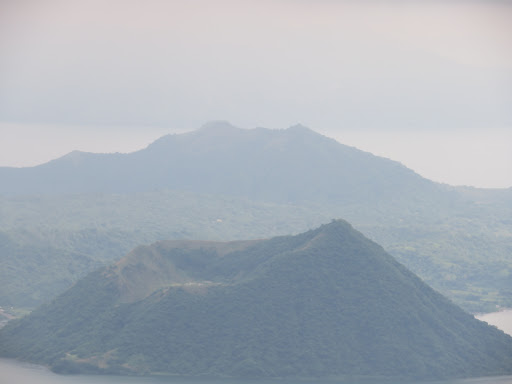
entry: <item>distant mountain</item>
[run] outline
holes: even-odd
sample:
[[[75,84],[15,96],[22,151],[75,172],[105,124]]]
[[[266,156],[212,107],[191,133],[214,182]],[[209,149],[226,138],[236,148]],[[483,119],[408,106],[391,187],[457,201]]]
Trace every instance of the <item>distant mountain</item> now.
[[[54,296],[56,292],[61,292],[68,288],[78,277],[82,277],[90,270],[98,268],[103,264],[86,255],[75,252],[67,252],[51,246],[47,243],[35,241],[19,243],[8,234],[0,231],[0,302],[0,306],[10,307],[17,306],[21,303],[24,307],[34,307],[50,297]]]
[[[22,319],[10,322],[0,333],[0,355],[49,365],[57,372],[132,373],[228,376],[237,377],[356,377],[360,376],[427,379],[512,374],[512,338],[497,329],[475,319],[433,290],[374,243],[343,221],[334,222],[295,236],[286,236],[263,240],[227,242],[166,241],[138,248],[115,264],[92,273],[80,281],[50,304],[41,307]]]
[[[208,123],[199,130],[190,133],[170,135],[161,138],[143,150],[129,154],[96,154],[80,152],[73,152],[61,158],[39,166],[27,168],[0,168],[0,194],[17,195],[86,193],[96,192],[112,193],[127,193],[169,189],[200,193],[244,196],[252,199],[277,202],[330,201],[342,202],[381,201],[394,197],[416,195],[430,199],[441,191],[446,194],[446,189],[421,177],[400,164],[341,144],[300,125],[284,130],[270,130],[261,128],[248,130],[236,128],[225,122]]]
[[[7,237],[0,237],[0,305],[33,307],[52,298],[95,266],[116,260],[137,245],[167,239],[237,240],[303,232],[333,218],[344,218],[368,236],[381,244],[394,256],[430,284],[471,312],[493,311],[498,306],[512,306],[512,189],[492,190],[447,186],[426,180],[400,164],[341,144],[301,126],[280,130],[256,129],[242,130],[223,122],[213,122],[191,133],[164,136],[143,150],[129,154],[96,154],[76,152],[40,166],[28,168],[0,168],[0,229]]]

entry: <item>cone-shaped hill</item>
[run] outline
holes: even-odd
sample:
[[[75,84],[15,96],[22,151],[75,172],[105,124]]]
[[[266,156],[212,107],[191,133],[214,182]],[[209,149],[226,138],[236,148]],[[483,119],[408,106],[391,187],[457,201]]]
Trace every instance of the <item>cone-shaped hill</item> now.
[[[343,221],[334,222],[296,236],[277,237],[267,240],[222,243],[181,241],[157,243],[151,246],[138,248],[114,265],[90,274],[52,302],[22,319],[10,323],[0,331],[0,355],[51,365],[54,370],[62,372],[164,373],[190,375],[212,375],[242,377],[326,377],[350,375],[419,378],[438,378],[512,374],[512,338],[497,329],[475,319],[429,287],[379,247]]]

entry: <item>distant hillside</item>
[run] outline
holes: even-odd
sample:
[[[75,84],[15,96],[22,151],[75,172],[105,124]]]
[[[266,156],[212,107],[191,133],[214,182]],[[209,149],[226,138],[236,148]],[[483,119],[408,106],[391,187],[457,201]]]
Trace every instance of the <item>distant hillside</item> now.
[[[52,298],[96,266],[116,260],[137,245],[168,239],[239,240],[302,232],[334,218],[344,218],[388,251],[427,282],[470,312],[494,311],[497,306],[512,306],[512,188],[504,190],[489,190],[446,186],[426,180],[398,163],[343,145],[301,126],[280,130],[257,129],[243,130],[218,121],[191,133],[165,136],[143,150],[129,154],[95,154],[75,152],[41,166],[21,169],[0,168],[0,231],[6,235],[0,238],[0,305],[34,307]]]
[[[465,313],[429,287],[390,256],[343,221],[334,222],[296,236],[279,237],[268,240],[231,242],[227,243],[182,241],[157,243],[149,247],[140,247],[112,266],[93,272],[50,304],[42,307],[20,320],[10,322],[0,333],[0,355],[51,365],[57,372],[126,373],[157,373],[246,377],[321,377],[358,376],[416,378],[427,379],[512,374],[512,338]]]
[[[252,199],[279,202],[328,201],[344,202],[382,201],[399,196],[433,199],[440,189],[446,194],[446,189],[421,177],[400,164],[344,145],[301,126],[297,126],[284,130],[253,129],[249,130],[238,129],[226,123],[209,123],[197,131],[184,134],[164,136],[145,149],[131,154],[98,154],[73,152],[61,158],[39,166],[27,168],[0,168],[0,194],[17,195],[86,193],[96,192],[111,193],[129,193],[168,189],[202,193],[244,196]]]
[[[0,198],[0,293],[0,306],[11,307],[34,308],[43,303],[51,300],[93,269],[119,259],[138,245],[165,239],[188,239],[223,240],[251,238],[267,238],[276,234],[297,233],[319,225],[332,218],[331,214],[320,213],[317,209],[272,203],[257,202],[242,198],[171,191],[118,195],[108,194],[53,196],[39,196]]]

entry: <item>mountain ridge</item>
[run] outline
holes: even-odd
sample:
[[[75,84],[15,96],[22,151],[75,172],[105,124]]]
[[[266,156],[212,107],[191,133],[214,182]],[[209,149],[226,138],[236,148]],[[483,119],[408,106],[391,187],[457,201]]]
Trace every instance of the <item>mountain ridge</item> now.
[[[48,364],[57,372],[117,373],[199,375],[238,377],[306,377],[371,376],[429,379],[512,374],[512,337],[475,319],[428,286],[375,243],[367,239],[344,221],[338,220],[295,236],[281,236],[265,240],[226,244],[193,242],[189,248],[176,248],[177,242],[159,242],[150,247],[139,248],[119,263],[91,273],[51,303],[0,330],[0,351],[2,355]],[[164,259],[172,271],[167,280],[138,296],[126,301],[119,283],[129,272],[145,274],[145,264]],[[225,246],[226,252],[215,252]]]
[[[0,254],[0,261],[5,267],[0,272],[4,286],[0,293],[0,304],[6,306],[35,306],[59,291],[51,281],[59,274],[66,276],[65,283],[70,284],[90,269],[91,265],[104,264],[119,258],[138,244],[147,244],[161,239],[197,238],[215,240],[237,240],[300,232],[318,225],[334,216],[346,219],[379,243],[428,282],[472,312],[492,311],[498,306],[511,306],[512,269],[509,254],[512,236],[512,189],[495,191],[456,187],[435,183],[423,178],[399,163],[346,146],[302,126],[279,130],[260,128],[246,130],[237,128],[225,122],[214,122],[196,131],[165,136],[144,149],[130,154],[92,154],[77,152],[38,167],[18,169],[0,168],[0,230],[14,240],[12,252]],[[39,257],[33,243],[66,254],[69,261],[53,273],[35,274],[39,261],[44,271],[51,260]],[[73,259],[82,254],[92,261],[75,263]]]
[[[301,201],[315,199],[355,199],[354,195],[370,193],[371,188],[361,189],[358,185],[362,182],[371,184],[376,182],[382,191],[386,191],[396,183],[398,188],[419,188],[412,186],[419,183],[423,188],[436,189],[435,184],[423,178],[399,163],[373,155],[339,143],[302,126],[297,126],[282,130],[268,130],[261,128],[248,130],[240,129],[226,123],[210,123],[196,131],[180,134],[167,135],[157,140],[144,149],[128,154],[96,154],[75,152],[39,166],[19,169],[0,168],[0,179],[5,180],[0,187],[0,193],[9,195],[18,193],[29,194],[47,193],[56,194],[101,192],[106,193],[141,192],[167,188],[195,192],[241,195],[261,200],[280,201]],[[317,185],[316,189],[304,188],[303,184]],[[382,174],[388,175],[386,179],[382,179]]]

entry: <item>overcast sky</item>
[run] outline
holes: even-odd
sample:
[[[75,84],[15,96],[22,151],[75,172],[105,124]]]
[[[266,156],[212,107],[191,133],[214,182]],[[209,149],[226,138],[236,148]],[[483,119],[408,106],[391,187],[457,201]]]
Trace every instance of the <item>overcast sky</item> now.
[[[241,128],[285,128],[297,122],[356,147],[397,160],[426,177],[441,182],[489,187],[512,187],[512,1],[428,1],[244,0],[228,1],[206,0],[169,1],[157,0],[0,0],[0,166],[32,166],[76,149],[105,152],[136,150],[165,133],[196,129],[209,120],[227,120]]]

